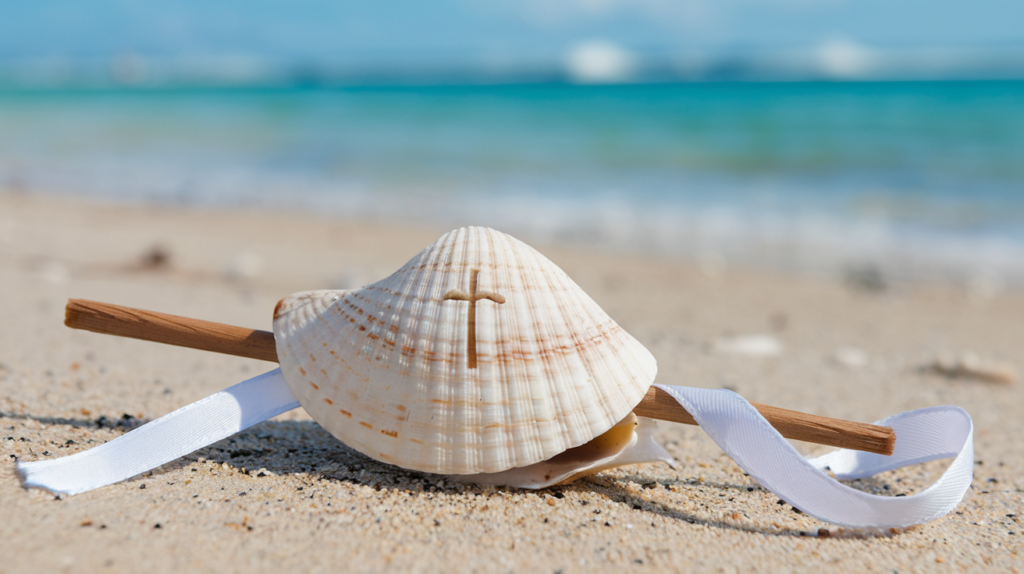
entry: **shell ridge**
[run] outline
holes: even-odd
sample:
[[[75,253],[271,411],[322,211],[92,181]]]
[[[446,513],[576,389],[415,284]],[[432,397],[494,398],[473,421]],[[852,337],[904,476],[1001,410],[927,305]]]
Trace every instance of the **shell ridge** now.
[[[563,301],[562,293],[565,285],[557,285],[557,291],[553,281],[555,277],[549,277],[545,274],[551,293],[558,293],[555,296],[558,312],[563,321],[574,320],[578,321],[579,317],[572,308],[566,306],[567,301]],[[583,365],[587,375],[588,383],[597,381],[592,365],[583,360]],[[582,351],[584,347],[574,331],[570,330],[569,335],[575,348]],[[595,436],[606,431],[599,431],[595,432],[591,423],[585,416],[580,417],[584,420],[576,423],[584,422]],[[580,388],[574,385],[572,389],[581,405],[583,404],[582,398],[578,396]],[[565,280],[569,278],[563,271],[557,279]],[[563,360],[568,365],[568,360],[564,353],[559,353]],[[545,257],[539,253],[535,256],[540,259]],[[610,414],[605,412],[605,418],[610,418]],[[579,409],[581,414],[583,415],[583,409]]]
[[[550,384],[555,378],[548,375],[552,372],[549,353],[545,353],[541,342],[549,337],[543,318],[538,315],[539,303],[545,303],[537,300],[538,288],[536,280],[540,270],[534,263],[535,258],[532,249],[515,249],[514,252],[517,264],[523,276],[532,278],[529,283],[524,284],[524,292],[530,319],[530,323],[534,332],[533,344],[535,348],[535,360],[539,359],[539,367],[544,377]],[[537,443],[541,459],[546,458],[540,429],[535,420],[530,430]],[[563,449],[572,442],[563,423],[555,425],[560,437],[559,444]],[[556,393],[550,393],[558,405],[561,409],[560,398]],[[531,377],[527,376],[522,379],[528,382]]]
[[[449,343],[449,356],[453,359],[448,370],[451,376],[448,388],[453,416],[448,417],[447,435],[452,437],[461,435],[460,445],[459,449],[452,449],[451,453],[454,465],[466,468],[475,467],[474,453],[479,449],[478,434],[467,432],[471,429],[472,413],[479,398],[479,387],[475,383],[474,373],[459,358],[463,357],[469,339],[468,334],[469,304],[457,305],[449,304],[445,311],[456,320],[443,322],[451,331],[445,338]],[[478,251],[474,251],[473,228],[464,227],[459,230],[459,240],[454,243],[450,257],[448,276],[457,278],[460,284],[465,284],[466,292],[471,288],[464,272],[473,258],[479,256]],[[450,284],[435,293],[441,299],[446,288],[452,288]]]
[[[415,271],[403,281],[396,279],[394,292],[399,293],[395,306],[399,310],[407,311],[407,324],[399,326],[405,334],[408,346],[413,352],[406,379],[415,384],[415,390],[410,395],[411,403],[430,404],[429,387],[422,382],[429,380],[430,362],[426,359],[427,353],[426,342],[430,340],[430,332],[434,326],[429,317],[426,300],[423,296],[423,291],[430,289],[430,282],[426,280],[438,251],[429,247],[413,258]],[[411,422],[405,421],[406,432],[414,439],[418,435],[424,444],[422,449],[417,448],[417,444],[409,440],[403,441],[401,450],[403,459],[413,459],[424,456],[423,450],[437,451],[436,438],[427,434],[418,419],[411,418],[419,412],[409,414]],[[452,233],[448,232],[438,241],[445,245]],[[414,404],[409,404],[406,408],[413,408]]]
[[[494,390],[501,398],[499,425],[491,437],[502,452],[499,457],[488,462],[496,467],[513,467],[519,464],[519,455],[514,433],[521,432],[516,428],[513,401],[509,386],[522,379],[501,360],[502,353],[501,346],[506,339],[511,342],[511,330],[507,331],[508,337],[503,336],[505,323],[501,319],[503,313],[495,313],[495,354],[493,358],[494,364],[501,376],[495,378],[496,383]],[[508,265],[501,266],[494,243],[500,242],[504,247],[505,241],[500,235],[487,228],[489,252],[491,256],[492,283],[495,290],[504,291],[510,306],[508,311],[515,314],[517,298],[515,284],[508,272]],[[517,322],[513,320],[509,324],[510,330]]]
[[[590,324],[595,325],[598,330],[597,335],[585,342],[590,343],[594,340],[602,340],[610,346],[617,346],[620,352],[597,352],[590,346],[588,365],[599,366],[608,378],[616,378],[617,372],[608,362],[614,358],[629,363],[618,370],[621,375],[628,377],[630,386],[616,385],[615,391],[621,407],[632,409],[641,399],[647,388],[640,389],[638,383],[639,376],[648,377],[653,381],[654,375],[641,359],[641,354],[654,361],[651,353],[623,329],[583,290],[562,270],[556,266],[568,284],[563,292],[574,301],[568,307],[578,318],[581,311],[585,311]],[[607,416],[616,417],[615,405],[604,404]],[[629,393],[630,388],[635,392]]]
[[[638,375],[647,375],[648,369],[642,362],[636,351],[642,349],[639,343],[624,331],[615,321],[610,318],[592,298],[581,290],[570,291],[577,303],[574,309],[585,309],[592,323],[598,326],[599,332],[597,336],[609,346],[616,346],[620,349],[628,349],[630,352],[612,354],[608,352],[594,353],[592,364],[599,365],[609,378],[617,375],[610,361],[613,356],[624,363],[622,373],[629,377],[629,386],[622,385],[616,386],[616,398],[621,406],[632,409],[643,396],[635,392],[629,393],[630,390],[636,391]],[[605,405],[606,410],[616,405]]]
[[[501,467],[505,465],[506,455],[502,452],[507,450],[508,440],[503,428],[498,427],[497,435],[499,444],[491,443],[493,435],[487,432],[487,422],[490,416],[479,408],[476,413],[475,428],[480,429],[483,450],[480,456],[480,466],[486,468],[493,466]],[[500,282],[496,279],[497,259],[492,235],[489,228],[476,228],[481,241],[486,245],[487,260],[481,257],[480,268],[486,267],[487,273],[481,273],[484,282],[490,281],[492,290],[498,293]],[[505,387],[499,382],[508,380],[505,376],[491,377],[490,381],[479,381],[480,386],[486,384],[489,388],[481,390],[485,395],[499,394],[503,412],[509,403]],[[481,359],[478,363],[477,376],[484,370],[491,370],[499,367],[493,359],[489,361]],[[500,331],[501,314],[495,311],[493,330],[495,349],[497,345],[497,335]],[[477,310],[476,318],[479,323],[483,308]],[[481,332],[478,324],[477,333],[477,344],[480,345],[479,336]],[[501,420],[508,420],[507,411],[501,416]],[[491,456],[497,456],[497,460],[491,460]],[[484,357],[490,356],[485,350]],[[482,404],[484,397],[480,396]]]
[[[596,373],[597,368],[605,373],[604,379],[611,378],[615,375],[606,362],[607,354],[595,351],[592,347],[595,339],[604,340],[611,344],[609,334],[607,330],[609,321],[614,328],[615,324],[602,310],[597,317],[593,311],[600,308],[587,295],[586,300],[579,294],[583,292],[573,280],[566,274],[563,280],[577,289],[566,288],[562,292],[565,296],[565,305],[560,307],[563,313],[569,314],[576,320],[582,323],[581,316],[581,306],[585,311],[590,323],[597,326],[598,334],[594,337],[588,337],[587,341],[580,341],[574,331],[573,337],[579,349],[585,349],[589,360],[584,362],[592,381],[602,380]],[[615,405],[610,405],[606,402],[600,405],[608,418],[616,418]],[[627,402],[623,394],[623,385],[616,385],[617,398],[625,407]]]
[[[506,314],[496,314],[496,319],[501,322],[501,329],[496,328],[495,362],[501,373],[501,380],[507,381],[518,380],[528,380],[528,372],[524,363],[517,361],[500,360],[499,357],[507,357],[513,355],[518,344],[514,337],[514,329],[517,323],[514,319],[509,321],[506,328],[505,323]],[[512,269],[520,269],[519,263],[515,260],[516,250],[511,248],[509,239],[499,234],[498,237],[506,248],[502,253],[502,266],[495,265],[495,279],[501,278],[501,282],[509,293],[508,300],[513,303],[518,300],[517,293],[520,287],[512,273]],[[502,466],[516,467],[516,452],[510,443],[511,439],[508,429],[503,428],[500,434],[502,442],[504,460],[500,461]],[[509,397],[506,389],[502,389],[505,400],[504,415],[507,421],[510,414],[508,407]],[[509,347],[503,350],[498,348],[499,340]],[[511,308],[506,313],[510,315],[515,314],[515,309]],[[513,261],[507,260],[510,252],[513,257]]]
[[[470,341],[468,332],[469,320],[468,310],[473,303],[458,305],[460,317],[464,311],[460,307],[466,307],[466,321],[458,323],[458,330],[466,336],[460,343],[458,349],[466,351],[454,355],[466,359],[454,362],[454,367],[464,373],[460,386],[460,395],[469,399],[461,401],[460,408],[459,426],[463,429],[471,429],[472,443],[464,443],[462,458],[466,467],[477,467],[481,465],[483,438],[479,431],[479,406],[482,396],[480,372],[482,368],[479,364],[475,369],[468,368],[468,344],[479,346],[478,340]],[[464,281],[467,293],[471,290],[468,271],[484,266],[483,251],[480,247],[485,236],[480,227],[464,227],[466,239],[463,243],[462,267],[456,274]],[[483,306],[479,305],[476,311],[475,322],[479,324],[481,311]]]
[[[445,244],[453,233],[449,231],[436,242],[413,257],[403,268],[406,274],[395,274],[371,286],[379,292],[383,292],[394,298],[393,308],[399,322],[399,328],[404,334],[403,346],[407,345],[413,352],[406,374],[399,376],[395,384],[403,381],[415,383],[415,387],[406,392],[411,405],[403,405],[408,409],[413,409],[416,404],[429,404],[430,397],[423,394],[429,390],[423,385],[414,381],[428,381],[431,362],[426,359],[428,348],[420,344],[421,338],[425,342],[430,340],[429,333],[434,324],[424,312],[424,298],[418,296],[427,283],[423,281],[424,275],[430,271],[430,263],[437,253],[437,243]],[[400,422],[401,430],[399,436],[401,443],[394,450],[404,460],[422,460],[431,452],[438,453],[437,445],[433,444],[435,437],[429,436],[423,428],[418,410],[409,410],[408,419]],[[414,448],[417,444],[408,439],[422,436],[423,449]],[[405,324],[401,323],[403,313]],[[425,330],[428,336],[421,336]]]
[[[435,346],[435,342],[439,339],[438,334],[442,328],[441,314],[445,310],[439,305],[440,293],[445,287],[443,281],[446,276],[438,271],[444,268],[446,258],[450,260],[450,254],[459,240],[461,229],[450,232],[444,241],[435,245],[425,271],[424,278],[417,293],[426,293],[418,296],[421,308],[425,317],[426,331],[423,335],[425,370],[428,375],[425,380],[430,380],[430,374],[441,370],[439,378],[434,383],[434,387],[440,386],[443,394],[438,400],[443,402],[439,404],[432,403],[438,390],[428,385],[422,386],[428,404],[434,405],[431,410],[447,410],[451,399],[449,382],[450,373],[445,360],[436,360],[442,351]],[[450,462],[450,437],[447,442],[442,439],[439,451],[434,455],[442,459],[438,463]],[[447,429],[441,434],[435,428],[434,435],[449,436]],[[428,356],[433,358],[428,361]]]
[[[580,395],[580,386],[576,380],[571,380],[569,388],[578,407],[573,411],[577,415],[573,420],[563,422],[564,432],[566,436],[564,447],[571,448],[581,445],[590,439],[578,440],[577,433],[568,426],[571,421],[576,426],[585,428],[594,436],[598,436],[609,429],[595,430],[593,424],[585,411],[585,401]],[[569,318],[558,294],[561,285],[555,285],[553,274],[546,271],[554,265],[541,254],[535,250],[532,254],[538,268],[546,270],[542,275],[547,287],[547,292],[551,294],[559,318],[565,323]],[[560,352],[546,354],[562,363],[566,373],[571,373],[572,369],[565,353]],[[588,380],[584,384],[596,380],[590,366],[583,362],[584,369]],[[571,328],[568,333],[574,347],[580,350],[579,342]],[[553,386],[556,381],[550,380],[548,386]],[[617,423],[613,421],[608,424],[608,428]],[[610,418],[606,413],[604,418]],[[552,388],[553,393],[557,390]]]
[[[504,439],[510,458],[509,462],[513,467],[523,465],[525,460],[535,459],[542,454],[541,434],[536,421],[537,417],[532,404],[528,404],[530,411],[529,424],[521,424],[513,418],[517,406],[513,397],[529,396],[529,388],[533,379],[530,369],[525,361],[512,361],[514,370],[508,371],[510,375],[506,380],[503,391],[506,398],[504,407],[506,419],[514,424],[507,425],[504,434]],[[530,325],[535,335],[539,334],[534,304],[530,297],[531,287],[523,282],[525,267],[520,257],[522,251],[515,243],[515,239],[496,231],[506,248],[506,252],[511,255],[512,265],[506,265],[504,269],[509,287],[516,290],[514,301],[525,304],[525,310],[530,319]],[[509,345],[522,345],[518,330],[509,329]],[[513,275],[513,269],[519,271],[518,281]],[[538,353],[530,352],[529,355],[536,357]],[[514,328],[520,321],[513,321]],[[538,337],[533,337],[535,346]],[[530,449],[535,449],[540,452],[534,453]],[[510,386],[523,388],[510,389]]]
[[[435,408],[444,410],[442,433],[446,438],[442,456],[449,465],[458,467],[462,454],[455,449],[455,441],[458,431],[456,427],[459,414],[455,404],[454,387],[456,383],[453,376],[457,377],[459,366],[450,360],[464,343],[460,329],[456,329],[449,335],[446,324],[451,325],[451,321],[445,322],[444,318],[454,315],[457,324],[462,322],[461,306],[447,307],[441,304],[444,290],[451,288],[452,268],[456,266],[456,255],[460,245],[465,243],[466,228],[460,228],[452,233],[451,241],[444,244],[439,248],[437,265],[443,272],[433,274],[430,282],[429,295],[433,308],[437,310],[433,315],[435,324],[430,339],[432,348],[436,342],[442,347],[433,349],[434,355],[442,357],[436,364],[442,373],[438,382],[441,386],[443,403]]]
[[[569,417],[558,420],[555,425],[560,435],[560,441],[550,446],[539,443],[543,451],[542,460],[554,455],[547,449],[553,449],[559,452],[576,445],[577,441],[573,427],[578,426],[578,419],[583,410],[582,403],[576,393],[570,370],[560,353],[551,352],[538,344],[538,352],[543,364],[547,392],[554,400],[559,413],[572,413]],[[552,301],[545,297],[545,292],[540,284],[534,283],[530,288],[531,315],[537,334],[537,341],[547,340],[552,347],[556,347],[561,334],[556,331],[550,331],[544,318],[535,315],[539,307],[549,312]],[[538,257],[538,253],[531,248],[523,250],[525,265],[534,272],[534,281],[549,283],[547,271]],[[560,386],[567,386],[571,392],[568,398],[570,402],[567,409],[562,401],[564,397],[558,392]],[[561,369],[566,375],[567,381],[551,375]],[[535,430],[540,440],[541,430],[538,424]]]

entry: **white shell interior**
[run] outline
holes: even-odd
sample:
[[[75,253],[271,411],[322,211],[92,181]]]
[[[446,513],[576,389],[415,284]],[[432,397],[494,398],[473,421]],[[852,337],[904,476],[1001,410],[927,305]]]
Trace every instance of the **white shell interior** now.
[[[449,232],[386,279],[358,290],[300,292],[281,301],[275,311],[274,330],[282,370],[295,396],[318,423],[342,441],[374,459],[415,470],[444,474],[494,473],[532,465],[590,441],[624,419],[644,395],[656,375],[656,362],[651,353],[620,327],[558,267],[535,250],[508,235],[487,228],[469,227]],[[470,275],[476,269],[478,289],[500,295],[505,303],[443,299],[452,290],[470,293]],[[475,368],[469,367],[469,305],[475,304]]]

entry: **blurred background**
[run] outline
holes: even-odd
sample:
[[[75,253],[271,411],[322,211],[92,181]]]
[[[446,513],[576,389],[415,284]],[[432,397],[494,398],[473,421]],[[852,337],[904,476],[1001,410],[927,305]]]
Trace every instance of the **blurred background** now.
[[[1024,4],[1018,1],[670,0],[377,1],[165,0],[47,1],[0,4],[0,191],[135,203],[316,212],[345,220],[493,226],[526,239],[693,259],[709,272],[734,264],[853,278],[868,285],[939,279],[985,294],[1024,285],[1024,25]]]

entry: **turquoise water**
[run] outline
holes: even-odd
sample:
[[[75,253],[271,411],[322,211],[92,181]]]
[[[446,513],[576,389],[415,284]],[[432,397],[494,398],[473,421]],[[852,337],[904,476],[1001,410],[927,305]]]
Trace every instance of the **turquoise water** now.
[[[706,260],[836,272],[868,264],[889,274],[1017,283],[1024,281],[1024,82],[877,83],[724,83],[592,87],[562,85],[384,88],[25,92],[0,93],[0,186],[32,191],[83,194],[134,201],[223,205],[249,205],[334,212],[340,218],[489,224],[527,237],[635,251],[667,253]]]

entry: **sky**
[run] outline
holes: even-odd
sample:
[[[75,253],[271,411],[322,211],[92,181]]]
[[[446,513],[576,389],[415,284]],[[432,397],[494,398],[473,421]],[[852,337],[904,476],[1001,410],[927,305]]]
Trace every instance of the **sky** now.
[[[131,53],[146,58],[209,59],[249,59],[291,64],[301,63],[425,61],[503,65],[520,65],[571,58],[575,48],[597,45],[640,56],[696,53],[713,55],[808,50],[847,46],[878,51],[922,50],[995,54],[1007,51],[1024,54],[1024,2],[1017,0],[579,0],[371,0],[89,0],[36,0],[0,3],[0,63],[15,61],[103,59]]]

